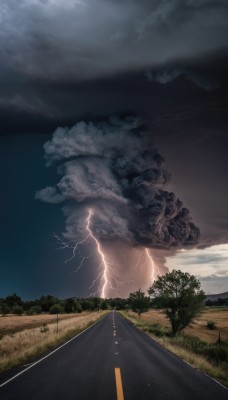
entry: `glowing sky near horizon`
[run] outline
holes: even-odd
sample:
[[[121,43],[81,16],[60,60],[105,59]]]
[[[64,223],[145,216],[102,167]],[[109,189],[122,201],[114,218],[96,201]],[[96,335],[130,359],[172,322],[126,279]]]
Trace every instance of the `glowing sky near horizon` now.
[[[220,293],[227,291],[228,285],[228,244],[222,244],[202,249],[197,249],[185,250],[187,249],[178,250],[174,256],[166,257],[166,262],[165,264],[170,270],[175,269],[180,269],[181,271],[190,273],[198,277],[202,284],[202,289],[208,294],[217,292]]]

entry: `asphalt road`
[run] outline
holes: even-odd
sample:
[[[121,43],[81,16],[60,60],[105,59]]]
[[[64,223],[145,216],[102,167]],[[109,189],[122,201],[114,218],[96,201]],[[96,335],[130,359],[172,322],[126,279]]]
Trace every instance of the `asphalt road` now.
[[[86,331],[50,355],[5,384],[1,381],[0,388],[0,400],[124,400],[228,400],[228,390],[223,387],[205,375],[194,369],[166,350],[133,326],[116,312],[112,312]]]

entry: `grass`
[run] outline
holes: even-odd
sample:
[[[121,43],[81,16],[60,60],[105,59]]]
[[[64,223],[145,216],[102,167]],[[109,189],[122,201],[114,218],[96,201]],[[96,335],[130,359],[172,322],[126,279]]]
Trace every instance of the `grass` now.
[[[24,328],[24,323],[27,324],[27,316],[16,317],[18,320],[18,326],[15,325],[14,319],[12,319],[12,326],[10,329],[10,324],[8,319],[8,330],[14,329],[14,333],[4,333],[4,335],[0,341],[0,373],[14,367],[21,365],[30,361],[44,352],[54,348],[72,337],[87,328],[107,312],[103,312],[99,312],[85,313],[67,318],[59,316],[58,333],[56,327],[56,315],[53,322],[53,316],[29,316],[30,320],[29,328]],[[35,319],[32,324],[31,318]],[[22,328],[18,332],[19,326]]]
[[[174,337],[171,334],[170,326],[168,321],[162,313],[157,310],[151,310],[147,313],[143,314],[140,319],[134,312],[121,313],[135,325],[161,344],[161,345],[175,354],[196,368],[206,373],[224,385],[228,387],[228,375],[227,377],[228,363],[228,309],[224,310],[218,309],[205,309],[199,317],[195,320],[193,324],[189,327],[181,334]],[[207,320],[211,320],[215,321],[217,327],[216,331],[207,329]],[[221,333],[221,342],[218,344],[218,329]]]
[[[47,324],[54,323],[56,320],[56,315],[46,314],[33,315],[29,316],[25,315],[21,316],[17,316],[13,314],[9,314],[0,318],[0,338],[7,334],[13,334],[22,330],[26,329],[30,329],[41,326],[46,323]],[[80,314],[63,314],[59,315],[61,321],[74,318],[79,318],[84,315],[87,315],[88,313],[84,312]]]

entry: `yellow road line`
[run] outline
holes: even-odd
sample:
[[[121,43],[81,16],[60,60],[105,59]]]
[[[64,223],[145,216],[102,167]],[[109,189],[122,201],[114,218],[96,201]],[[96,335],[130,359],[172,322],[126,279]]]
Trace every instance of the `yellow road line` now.
[[[124,396],[123,391],[121,375],[120,368],[115,368],[115,372],[116,386],[117,396],[117,400],[124,400]]]

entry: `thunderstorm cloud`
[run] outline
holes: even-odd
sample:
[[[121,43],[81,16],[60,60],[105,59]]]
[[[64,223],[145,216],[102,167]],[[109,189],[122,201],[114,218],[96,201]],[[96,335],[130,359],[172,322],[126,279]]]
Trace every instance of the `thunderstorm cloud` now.
[[[227,159],[228,137],[228,0],[1,0],[0,24],[0,121],[0,156],[4,193],[1,197],[2,223],[2,242],[15,249],[17,272],[28,278],[31,265],[39,272],[41,264],[46,273],[62,262],[51,246],[49,259],[46,248],[41,246],[47,233],[47,243],[53,231],[64,231],[62,224],[65,218],[65,233],[61,238],[71,244],[86,237],[85,223],[89,209],[93,209],[91,227],[109,260],[115,264],[116,272],[122,281],[134,280],[126,290],[118,293],[127,296],[130,291],[146,287],[146,283],[151,281],[151,266],[144,249],[150,247],[159,274],[182,264],[183,258],[175,258],[183,248],[190,254],[197,247],[204,255],[211,246],[228,244],[228,166]],[[81,256],[92,256],[84,261],[88,274],[93,270],[95,276],[100,261],[92,240],[81,246]],[[88,294],[88,288],[83,287],[83,275],[63,286],[63,275],[59,276],[61,296],[68,296],[67,285],[71,287],[73,297],[76,288],[81,295]],[[45,207],[34,201],[35,212],[28,202],[36,190],[43,187],[35,197],[51,205]],[[217,259],[215,269],[203,273],[204,281],[209,283],[208,277],[217,273],[221,261]],[[204,264],[194,265],[190,262],[186,270],[198,273]],[[37,227],[37,240],[33,240],[28,223],[34,231],[37,220],[43,231]],[[6,269],[12,289],[11,257]],[[42,145],[46,141],[44,146],[47,171],[41,158]],[[19,257],[26,242],[26,259]],[[129,115],[142,117],[141,121],[137,118],[123,118]],[[49,280],[41,280],[40,287]],[[228,281],[222,276],[223,285]],[[107,119],[113,115],[122,117]],[[59,214],[62,207],[64,218]],[[0,264],[6,265],[4,257]],[[144,120],[149,128],[143,126]],[[217,280],[221,289],[219,275]]]
[[[73,77],[77,80],[90,78],[121,71],[165,63],[169,60],[195,57],[200,54],[220,49],[227,44],[228,28],[227,21],[228,15],[227,0],[219,0],[215,2],[209,0],[141,0],[67,0],[1,0],[1,31],[0,36],[1,50],[4,60],[7,56],[7,65],[13,70],[20,71],[29,76],[56,78]],[[27,60],[26,65],[24,61],[25,55]]]
[[[170,174],[163,166],[164,159],[153,146],[150,132],[140,119],[133,117],[121,119],[113,116],[106,122],[92,123],[79,122],[71,128],[59,128],[54,132],[51,140],[44,144],[46,161],[48,166],[57,162],[58,171],[62,176],[56,187],[47,187],[37,192],[36,198],[51,203],[64,203],[66,218],[66,235],[73,240],[81,228],[80,218],[91,207],[94,211],[92,230],[99,240],[106,241],[117,240],[128,243],[133,246],[142,246],[164,248],[196,245],[199,238],[199,230],[192,221],[190,213],[174,193],[165,190],[170,180]]]
[[[153,80],[159,82],[170,82],[174,77],[181,76],[206,90],[212,90],[220,84],[206,65],[206,71],[198,71],[198,66],[209,57],[209,65],[213,64],[217,54],[224,55],[228,45],[228,9],[226,0],[213,1],[209,0],[106,0],[2,0],[0,20],[1,24],[0,39],[0,81],[1,85],[0,106],[3,120],[10,118],[13,109],[16,119],[18,111],[23,113],[27,121],[22,128],[26,129],[31,117],[37,117],[36,125],[39,132],[39,124],[51,123],[53,118],[61,119],[71,117],[83,118],[90,111],[108,115],[119,112],[115,101],[119,101],[116,86],[102,94],[102,88],[94,87],[96,81],[108,79],[121,75],[141,71],[143,75],[147,74]],[[125,98],[118,107],[124,109],[132,104],[131,96],[126,104]],[[13,119],[9,124],[18,126],[22,121]]]

